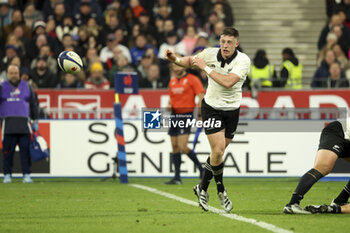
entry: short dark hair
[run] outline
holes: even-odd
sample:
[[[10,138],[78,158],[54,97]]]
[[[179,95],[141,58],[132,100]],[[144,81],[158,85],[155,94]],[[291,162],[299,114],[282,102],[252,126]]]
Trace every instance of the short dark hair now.
[[[238,30],[232,27],[226,27],[221,34],[222,35],[226,35],[233,36],[238,39],[239,38],[239,34]]]

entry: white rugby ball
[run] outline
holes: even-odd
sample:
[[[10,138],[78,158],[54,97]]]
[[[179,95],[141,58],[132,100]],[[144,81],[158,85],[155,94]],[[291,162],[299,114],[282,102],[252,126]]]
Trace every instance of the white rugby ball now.
[[[76,53],[72,51],[64,51],[60,53],[57,60],[58,60],[58,64],[61,69],[62,70],[66,72],[71,74],[75,74],[79,72],[82,69],[83,65],[82,61],[79,55]]]

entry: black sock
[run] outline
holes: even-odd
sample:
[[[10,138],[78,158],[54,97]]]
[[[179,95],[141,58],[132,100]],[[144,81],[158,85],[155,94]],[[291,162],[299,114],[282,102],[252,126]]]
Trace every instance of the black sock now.
[[[213,175],[217,186],[217,190],[218,192],[222,192],[224,191],[223,178],[223,173],[224,163],[222,163],[217,166],[210,165],[213,171]]]
[[[180,174],[181,158],[181,153],[172,153],[172,157],[175,169],[175,179],[180,180]]]
[[[201,172],[203,171],[203,169],[202,165],[199,161],[197,157],[195,152],[191,150],[187,155],[188,155],[188,156],[194,163]]]
[[[332,210],[331,214],[332,213],[341,213],[341,206],[337,205],[332,205],[330,206]]]
[[[347,203],[350,196],[350,179],[347,184],[346,184],[341,192],[338,196],[334,201],[336,202],[334,203],[344,204],[342,203]]]
[[[295,190],[289,203],[290,204],[299,204],[301,200],[302,200],[304,196],[310,189],[313,185],[315,183],[321,178],[324,176],[321,173],[315,169],[312,169],[310,170],[302,176]]]
[[[205,191],[207,191],[208,187],[213,176],[212,170],[210,164],[210,159],[209,156],[205,164],[204,171],[201,182],[200,187]]]

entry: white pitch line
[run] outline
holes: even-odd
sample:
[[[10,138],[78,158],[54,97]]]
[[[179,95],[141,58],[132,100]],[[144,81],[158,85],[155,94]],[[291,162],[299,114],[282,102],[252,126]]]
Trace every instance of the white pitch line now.
[[[247,218],[236,214],[228,213],[227,213],[222,210],[209,206],[209,211],[210,211],[225,217],[239,221],[249,223],[270,231],[272,232],[279,233],[292,233],[294,232],[281,228],[280,228],[272,224],[261,221],[255,220],[257,219]],[[190,205],[198,207],[198,202],[196,202],[177,196],[176,195],[164,192],[157,189],[142,185],[136,184],[130,184],[131,186],[151,192],[177,201]]]

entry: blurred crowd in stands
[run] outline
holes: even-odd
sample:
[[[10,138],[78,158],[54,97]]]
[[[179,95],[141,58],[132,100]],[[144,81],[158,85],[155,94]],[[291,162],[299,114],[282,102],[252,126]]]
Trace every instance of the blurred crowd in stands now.
[[[225,26],[234,26],[233,10],[227,0],[43,0],[0,0],[0,82],[6,79],[6,67],[10,64],[15,64],[21,67],[21,77],[29,82],[35,88],[71,88],[104,89],[114,88],[114,72],[125,71],[138,72],[139,88],[167,88],[171,75],[168,62],[164,58],[164,51],[169,48],[184,56],[196,54],[208,46],[219,46],[219,36]],[[313,77],[311,87],[318,88],[349,87],[350,71],[349,59],[350,55],[350,0],[326,0],[329,21],[322,31],[318,43],[319,53],[317,57],[318,68]],[[264,50],[257,51],[252,61],[252,68],[244,88],[284,87],[295,89],[302,89],[302,65],[290,47],[282,50],[283,59],[280,73],[276,74],[275,67],[271,65]],[[70,50],[77,52],[83,60],[84,70],[76,75],[64,73],[57,67],[57,58],[60,52]],[[190,72],[199,76],[205,88],[207,81],[205,73],[192,70]]]
[[[321,32],[318,41],[318,46],[319,52],[317,58],[317,70],[316,70],[312,80],[311,87],[318,88],[322,87],[333,88],[349,87],[350,73],[350,61],[349,63],[350,55],[350,0],[326,0],[328,21]]]
[[[167,62],[164,58],[164,51],[169,48],[182,55],[191,55],[209,46],[218,46],[219,36],[224,27],[233,25],[234,21],[231,7],[226,0],[129,0],[46,0],[42,1],[0,0],[0,39],[1,43],[0,56],[0,82],[6,79],[6,67],[10,64],[15,64],[21,67],[21,77],[31,83],[34,88],[71,88],[108,89],[113,87],[114,73],[118,71],[132,71],[138,73],[140,88],[167,88],[171,74]],[[57,67],[57,58],[60,52],[70,50],[77,52],[83,60],[84,70],[76,75],[64,73]],[[196,73],[202,78],[203,83],[207,82],[205,74]]]

